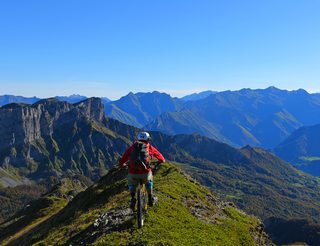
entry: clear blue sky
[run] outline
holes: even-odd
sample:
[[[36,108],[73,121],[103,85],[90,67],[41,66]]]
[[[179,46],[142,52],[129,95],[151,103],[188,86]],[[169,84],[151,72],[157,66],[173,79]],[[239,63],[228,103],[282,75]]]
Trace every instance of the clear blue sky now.
[[[272,85],[285,89],[303,88],[313,92],[320,91],[320,0],[232,0],[196,0],[192,1],[184,0],[99,0],[1,0],[0,8],[0,94],[10,94],[46,97],[57,95],[67,95],[75,93],[90,96],[105,96],[114,99],[130,92],[159,90],[178,96],[201,90],[233,90],[243,88],[264,88]]]

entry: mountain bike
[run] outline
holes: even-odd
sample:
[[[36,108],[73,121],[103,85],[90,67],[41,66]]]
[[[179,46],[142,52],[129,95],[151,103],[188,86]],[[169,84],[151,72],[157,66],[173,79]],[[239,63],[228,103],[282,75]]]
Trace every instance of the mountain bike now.
[[[148,200],[148,195],[147,190],[145,184],[142,179],[140,179],[138,184],[137,191],[137,218],[138,228],[142,228],[144,224],[144,221],[145,215],[147,212],[148,207],[148,203],[147,198]],[[152,173],[154,174],[158,171],[160,162],[150,162],[150,165],[152,169]],[[126,164],[126,168],[128,168],[127,166]]]
[[[148,204],[147,199],[148,195],[145,184],[144,184],[142,180],[139,180],[139,184],[137,188],[137,218],[138,228],[142,228],[142,227],[144,224],[144,217],[147,212],[148,206]],[[158,171],[159,167],[159,162],[151,162],[150,165],[152,169],[152,173],[154,174]]]

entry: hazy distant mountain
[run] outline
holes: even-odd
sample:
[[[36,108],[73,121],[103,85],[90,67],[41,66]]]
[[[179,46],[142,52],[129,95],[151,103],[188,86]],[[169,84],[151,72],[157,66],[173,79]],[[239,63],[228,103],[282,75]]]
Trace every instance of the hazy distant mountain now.
[[[111,102],[111,100],[109,98],[105,97],[101,97],[101,99],[104,105],[105,104],[109,102]]]
[[[60,101],[65,101],[71,103],[76,103],[81,101],[87,99],[87,97],[75,94],[68,96],[56,96],[55,98]]]
[[[3,95],[1,96],[0,97],[0,106],[2,106],[11,103],[21,103],[32,104],[40,100],[40,98],[34,97],[25,97],[21,96],[7,95]]]
[[[200,93],[195,93],[185,96],[181,98],[184,101],[194,101],[198,100],[203,99],[213,94],[217,93],[217,92],[209,90],[208,91],[198,92]]]
[[[230,143],[232,143],[236,146],[242,146],[247,144],[272,148],[281,142],[295,130],[304,125],[316,124],[320,122],[320,94],[310,94],[303,90],[291,91],[281,90],[274,87],[268,87],[270,88],[257,90],[245,89],[238,91],[226,91],[213,94],[201,100],[185,102],[184,108],[177,112],[164,113],[146,126],[149,129],[162,131],[169,134],[197,132],[209,137]]]
[[[177,98],[173,98],[166,94],[155,91],[151,93],[135,93],[137,94],[130,93],[123,97],[118,100],[110,102],[109,104],[105,104],[105,109],[106,115],[127,124],[139,127],[142,127],[164,112],[177,111],[182,107],[182,102]]]
[[[295,165],[302,170],[314,175],[320,176],[320,124],[312,126],[302,127],[297,130],[290,135],[285,141],[280,144],[275,148],[275,152],[278,156],[291,163]]]
[[[9,95],[2,95],[4,96],[0,96],[0,106],[1,106],[12,103],[21,103],[32,104],[40,100],[41,100],[41,98],[35,97],[28,97]],[[76,103],[84,100],[88,97],[75,94],[68,96],[56,96],[55,98],[60,101],[65,101],[71,103]],[[102,97],[101,99],[103,103],[104,104],[109,103],[111,100],[106,97]]]
[[[88,98],[85,96],[78,95],[76,94],[72,94],[74,95],[66,96],[56,96],[55,98],[61,101],[65,101],[71,103],[76,103],[84,100]],[[110,102],[111,100],[106,97],[101,97],[102,103],[105,104]]]

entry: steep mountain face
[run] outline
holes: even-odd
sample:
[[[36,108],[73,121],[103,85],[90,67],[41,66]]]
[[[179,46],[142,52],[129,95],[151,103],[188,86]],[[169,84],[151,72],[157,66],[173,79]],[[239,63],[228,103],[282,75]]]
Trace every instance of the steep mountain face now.
[[[92,179],[98,178],[105,173],[109,166],[113,165],[115,161],[128,144],[129,139],[118,137],[117,134],[107,129],[106,125],[109,121],[105,119],[103,106],[100,99],[96,98],[91,98],[76,104],[72,104],[51,99],[42,100],[32,105],[10,104],[0,108],[0,167],[8,173],[14,174],[34,180],[37,180],[47,176],[61,176],[65,171],[83,174]]]
[[[4,95],[0,96],[0,107],[7,104],[14,103],[21,103],[32,104],[40,100],[40,98],[34,97],[26,97],[10,95]]]
[[[25,177],[21,177],[16,171],[15,173],[13,169],[5,169],[0,167],[0,187],[12,187],[20,185],[25,185],[32,184],[32,181]]]
[[[187,133],[193,131],[218,140],[227,142],[237,146],[243,146],[249,144],[255,146],[262,146],[268,148],[272,148],[289,136],[293,131],[302,126],[308,124],[315,124],[320,122],[320,96],[317,94],[308,94],[305,90],[290,91],[280,90],[273,87],[263,90],[257,90],[245,89],[238,91],[227,91],[211,95],[204,99],[186,103],[183,109],[178,112],[163,113],[145,127],[149,129],[162,131],[168,134]]]
[[[274,151],[278,156],[287,161],[295,165],[300,169],[309,173],[313,175],[320,176],[320,150],[319,146],[320,134],[320,124],[316,124],[318,125],[304,127],[300,128],[294,132],[283,142],[276,147]]]
[[[180,110],[182,103],[179,99],[170,97],[170,95],[154,91],[155,92],[149,93],[138,93],[136,94],[130,93],[116,101],[111,102],[105,105],[105,109],[106,115],[110,117],[118,120],[124,123],[138,127],[142,127],[155,118],[164,112],[175,111]]]
[[[155,176],[155,182],[159,199],[155,206],[148,209],[145,224],[142,229],[137,229],[136,219],[130,209],[128,209],[129,194],[126,189],[126,171],[121,172],[113,170],[95,184],[79,194],[68,203],[66,197],[50,193],[46,195],[26,209],[21,211],[17,217],[8,222],[6,226],[0,225],[0,245],[7,245],[81,245],[213,245],[273,245],[264,232],[261,222],[256,218],[245,214],[229,204],[221,202],[206,189],[185,175],[176,167],[170,164],[164,164]]]

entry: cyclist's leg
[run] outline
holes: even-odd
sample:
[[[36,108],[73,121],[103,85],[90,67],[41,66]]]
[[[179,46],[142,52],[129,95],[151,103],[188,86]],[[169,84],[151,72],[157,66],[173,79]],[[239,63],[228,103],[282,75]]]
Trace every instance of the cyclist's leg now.
[[[148,195],[148,200],[149,206],[153,206],[155,202],[155,200],[153,196],[153,179],[152,172],[147,172],[149,173],[140,174],[136,174],[135,178],[137,178],[137,186],[140,179],[145,184]]]
[[[153,179],[152,172],[149,172],[146,177],[146,180],[145,184],[146,182],[146,187],[148,194],[148,195],[152,195],[153,185]]]
[[[138,184],[138,179],[136,179],[135,174],[131,174],[129,173],[127,178],[128,180],[128,187],[130,192],[131,198],[130,204],[130,208],[134,209],[136,201],[136,192]]]
[[[137,174],[131,174],[129,173],[127,177],[128,183],[128,188],[131,194],[135,194],[136,192],[136,191],[138,184],[138,179],[134,176]]]
[[[155,200],[153,194],[153,177],[152,172],[149,172],[147,176],[146,188],[148,193],[148,200],[149,206],[153,206],[155,202]]]

